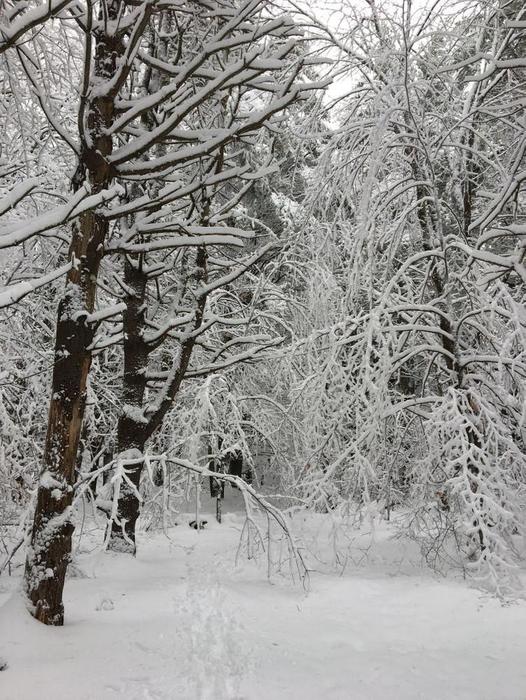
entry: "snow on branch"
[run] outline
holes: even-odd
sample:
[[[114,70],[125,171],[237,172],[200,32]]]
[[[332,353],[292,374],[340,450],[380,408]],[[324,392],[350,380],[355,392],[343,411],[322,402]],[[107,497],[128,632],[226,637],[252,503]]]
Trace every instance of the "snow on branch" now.
[[[185,378],[195,378],[211,375],[229,368],[237,364],[243,364],[245,365],[258,359],[258,355],[264,351],[277,346],[283,342],[283,338],[258,338],[258,344],[243,352],[233,354],[228,356],[222,360],[216,359],[210,364],[193,368],[189,368],[185,374]],[[235,338],[231,342],[230,346],[254,343],[254,338]],[[223,349],[216,354],[223,353]]]
[[[159,464],[164,472],[167,467],[196,475],[199,479],[216,479],[230,484],[238,489],[242,495],[245,512],[245,524],[241,532],[240,548],[246,536],[247,549],[249,558],[253,558],[258,547],[267,553],[267,574],[270,580],[272,573],[272,554],[271,550],[273,538],[271,528],[273,524],[286,542],[289,556],[290,574],[293,581],[300,582],[306,590],[309,586],[309,572],[297,543],[284,513],[270,502],[239,476],[209,470],[188,460],[164,456],[141,455],[137,450],[129,450],[102,467],[81,476],[75,487],[75,503],[83,498],[92,496],[91,485],[103,474],[114,470],[111,479],[112,496],[111,500],[98,499],[96,505],[107,513],[109,519],[118,521],[117,506],[120,492],[123,484],[134,491],[139,501],[143,500],[137,489],[128,476],[128,470],[146,461],[149,467],[153,464]],[[266,532],[264,535],[261,526],[261,514],[266,518]],[[107,545],[110,527],[106,529],[105,547]]]
[[[16,45],[17,41],[33,29],[41,25],[49,19],[58,15],[69,6],[73,4],[73,0],[48,0],[29,10],[7,25],[3,21],[0,25],[0,54]]]
[[[37,235],[64,224],[83,213],[110,201],[122,193],[122,187],[118,184],[91,195],[89,185],[83,185],[70,199],[67,203],[26,221],[17,224],[0,227],[0,249],[15,246]]]
[[[120,218],[138,212],[144,212],[152,210],[155,217],[167,205],[175,201],[180,200],[204,188],[220,184],[236,178],[247,179],[251,178],[250,171],[250,164],[226,169],[218,173],[197,177],[191,182],[187,184],[181,181],[170,182],[165,185],[154,195],[150,193],[102,211],[105,217],[109,220]],[[254,179],[267,175],[267,171],[259,172],[253,174]]]
[[[237,476],[214,471],[198,466],[187,460],[164,457],[166,464],[170,465],[183,470],[194,473],[201,478],[211,478],[231,484],[240,490],[243,498],[246,522],[242,532],[242,536],[246,532],[249,557],[252,550],[250,539],[252,530],[256,535],[258,543],[265,551],[265,538],[267,542],[268,577],[271,577],[271,554],[270,549],[271,543],[270,522],[274,523],[282,534],[287,543],[291,565],[290,569],[292,580],[298,579],[306,589],[309,584],[309,572],[288,523],[285,515],[242,479]],[[254,506],[267,517],[267,537],[263,536],[260,526],[256,519],[253,510]]]
[[[68,273],[72,266],[71,262],[53,270],[49,273],[38,278],[30,280],[25,280],[9,286],[0,289],[0,308],[4,308],[12,305],[18,302],[29,294],[46,285],[58,278]]]
[[[15,208],[17,204],[35,189],[40,184],[40,180],[37,178],[29,178],[12,188],[7,195],[4,196],[0,201],[0,216],[4,214],[9,210]]]
[[[133,161],[132,159],[151,147],[155,142],[155,132],[150,132],[140,146],[135,147],[133,140],[108,159],[115,166],[118,173],[123,176],[142,175],[150,174],[167,168],[197,160],[213,153],[222,147],[242,136],[256,131],[275,114],[284,110],[297,101],[305,88],[295,87],[282,97],[273,100],[265,108],[252,111],[241,124],[237,124],[231,128],[222,130],[218,135],[212,136],[198,145],[185,147],[169,152],[165,155],[150,159]]]
[[[254,42],[257,38],[254,31],[245,33],[242,37],[236,37],[227,42],[209,42],[195,58],[182,68],[176,78],[168,85],[138,101],[133,101],[131,107],[113,125],[113,132],[117,133],[147,110],[150,110],[176,96],[181,87],[186,98],[174,113],[150,135],[145,134],[131,145],[121,148],[114,157],[113,162],[117,163],[139,155],[147,149],[152,141],[174,129],[188,113],[201,104],[211,95],[233,85],[228,85],[229,79],[240,85],[264,70],[247,71],[251,62],[257,58],[264,49],[258,46],[254,47]],[[187,82],[211,55],[227,49],[245,45],[253,48],[241,61],[231,64],[214,79],[209,81],[199,90],[187,96],[186,90]],[[291,51],[293,43],[278,53],[280,58],[284,57]],[[278,20],[274,23],[282,24],[282,20]]]

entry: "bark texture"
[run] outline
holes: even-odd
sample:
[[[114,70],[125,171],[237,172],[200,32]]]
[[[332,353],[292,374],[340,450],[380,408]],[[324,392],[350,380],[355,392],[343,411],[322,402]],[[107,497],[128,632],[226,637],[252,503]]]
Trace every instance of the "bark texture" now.
[[[147,277],[143,269],[141,256],[134,259],[128,258],[125,263],[124,278],[126,290],[126,308],[123,318],[124,339],[123,343],[124,361],[123,386],[123,408],[119,418],[117,432],[117,444],[118,454],[124,457],[130,449],[143,454],[146,440],[146,422],[143,403],[146,386],[146,377],[145,373],[150,349],[144,340],[145,320],[145,300]],[[111,520],[110,525],[111,530],[108,545],[110,550],[135,554],[135,526],[140,513],[139,489],[143,463],[126,466],[126,478],[121,481],[117,510],[117,517]]]
[[[155,346],[149,345],[144,341],[145,321],[145,298],[148,276],[143,272],[139,260],[126,263],[125,276],[126,286],[129,290],[126,300],[126,310],[124,316],[124,361],[123,390],[124,408],[118,422],[118,448],[124,462],[129,451],[144,453],[146,442],[159,427],[178,393],[188,367],[203,318],[207,295],[198,296],[194,310],[194,318],[189,327],[187,336],[181,344],[178,357],[174,358],[174,363],[160,397],[153,405],[146,406],[144,400],[149,354]],[[136,526],[140,511],[140,482],[144,463],[135,460],[126,470],[126,478],[122,480],[118,498],[117,517],[111,521],[108,548],[113,551],[136,554]],[[196,267],[199,278],[204,284],[207,280],[207,251],[202,245],[196,252]]]
[[[95,211],[86,211],[73,227],[69,255],[74,264],[67,277],[65,290],[58,309],[52,387],[42,473],[39,484],[31,540],[25,566],[25,588],[32,615],[42,623],[50,625],[62,625],[64,618],[62,596],[65,577],[71,550],[71,539],[74,528],[71,517],[76,460],[85,408],[87,378],[91,362],[90,345],[93,339],[94,327],[89,321],[89,315],[94,309],[97,278],[109,223]],[[73,182],[74,189],[88,181],[93,195],[111,186],[112,174],[107,158],[112,153],[112,139],[104,131],[114,120],[114,100],[117,87],[111,91],[98,90],[81,105],[79,120],[81,141],[79,164]],[[116,34],[111,35],[98,30],[91,83],[100,86],[114,76],[124,49],[121,38]],[[109,20],[117,18],[122,2],[113,0],[107,4]]]

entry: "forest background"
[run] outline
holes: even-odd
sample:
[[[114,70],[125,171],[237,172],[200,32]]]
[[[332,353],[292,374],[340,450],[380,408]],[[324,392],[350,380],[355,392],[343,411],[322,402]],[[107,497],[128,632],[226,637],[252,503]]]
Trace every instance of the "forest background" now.
[[[524,236],[526,16],[521,2],[504,0],[417,3],[343,2],[322,12],[289,2],[55,1],[2,4],[0,19],[1,160],[0,201],[0,510],[6,572],[16,552],[26,551],[24,585],[31,614],[48,625],[63,623],[62,590],[74,540],[87,516],[97,523],[105,546],[125,556],[136,552],[136,526],[169,528],[190,484],[199,483],[220,500],[224,481],[237,484],[246,502],[248,534],[260,532],[253,508],[261,510],[286,541],[292,564],[303,579],[307,568],[291,532],[289,515],[301,510],[328,514],[347,532],[372,508],[395,520],[400,532],[418,541],[427,563],[440,570],[457,567],[502,597],[521,592],[520,573],[525,554]]]

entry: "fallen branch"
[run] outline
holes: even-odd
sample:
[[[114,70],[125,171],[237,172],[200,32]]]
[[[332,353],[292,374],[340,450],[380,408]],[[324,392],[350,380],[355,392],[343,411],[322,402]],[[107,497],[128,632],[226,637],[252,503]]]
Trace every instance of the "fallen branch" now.
[[[246,518],[242,532],[242,536],[247,530],[247,537],[251,525],[257,534],[259,543],[265,550],[264,538],[259,526],[254,519],[252,512],[252,504],[254,503],[267,515],[268,541],[270,546],[270,523],[273,521],[281,531],[287,542],[291,563],[295,565],[291,568],[291,576],[295,581],[294,566],[298,576],[304,587],[308,589],[309,577],[308,571],[301,554],[295,542],[285,517],[281,511],[266,500],[262,495],[258,493],[239,476],[212,471],[194,464],[186,460],[175,458],[166,458],[164,462],[197,474],[203,478],[212,478],[229,483],[237,487],[243,496]],[[269,577],[271,564],[269,551],[268,554],[268,571]],[[249,548],[249,559],[252,555],[250,545],[250,540],[248,540]]]
[[[243,498],[246,519],[241,534],[240,547],[246,532],[248,547],[248,557],[253,558],[250,535],[250,528],[256,533],[258,542],[265,551],[265,538],[267,542],[268,575],[270,579],[271,571],[270,544],[271,540],[270,531],[272,521],[279,528],[287,543],[291,568],[291,578],[296,581],[296,575],[306,589],[309,584],[309,574],[301,553],[296,544],[284,514],[276,507],[270,503],[241,478],[237,476],[213,471],[179,458],[170,458],[162,456],[151,456],[131,457],[113,460],[107,464],[85,475],[77,482],[75,502],[81,498],[100,474],[118,466],[117,472],[112,479],[114,486],[112,497],[112,508],[108,510],[107,514],[110,519],[117,517],[116,505],[120,489],[120,482],[124,479],[131,484],[126,473],[126,467],[135,465],[145,460],[150,464],[157,461],[162,465],[164,471],[168,465],[182,469],[195,474],[202,478],[210,478],[229,483],[238,488]],[[262,533],[259,525],[254,518],[253,509],[254,505],[266,515],[267,523],[267,538]]]

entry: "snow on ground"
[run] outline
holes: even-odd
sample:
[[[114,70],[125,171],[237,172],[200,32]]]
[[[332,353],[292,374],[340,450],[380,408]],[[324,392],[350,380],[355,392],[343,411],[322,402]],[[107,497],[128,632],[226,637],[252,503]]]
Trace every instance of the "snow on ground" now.
[[[236,569],[234,561],[243,516],[229,513],[221,526],[209,519],[209,529],[200,533],[182,524],[168,533],[142,537],[138,558],[97,552],[80,556],[78,566],[87,576],[68,578],[65,591],[66,621],[64,628],[45,628],[27,615],[14,589],[17,578],[0,578],[0,656],[9,666],[0,675],[0,699],[7,700],[220,700],[526,700],[526,602],[506,606],[458,581],[439,579],[413,565],[401,566],[399,544],[385,539],[382,552],[392,553],[358,569],[350,562],[343,576],[332,573],[312,573],[309,594],[279,575],[269,584],[263,566],[243,561]]]

